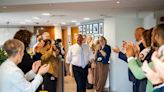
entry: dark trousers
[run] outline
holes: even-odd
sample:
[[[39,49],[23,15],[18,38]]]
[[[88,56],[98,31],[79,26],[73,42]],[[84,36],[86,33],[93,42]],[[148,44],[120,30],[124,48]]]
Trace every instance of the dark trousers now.
[[[140,82],[138,81],[134,82],[133,83],[133,92],[139,92],[139,88]]]
[[[48,73],[46,73],[43,78],[45,78],[43,80],[44,90],[47,90],[49,92],[56,92],[57,80],[58,79],[54,77],[53,79],[52,76],[52,75]]]
[[[147,80],[147,78],[143,79],[140,81],[139,89],[139,92],[146,92]]]
[[[75,79],[77,86],[77,92],[86,92],[86,84],[88,72],[88,66],[87,66],[83,69],[84,68],[80,67],[73,65],[73,71]]]

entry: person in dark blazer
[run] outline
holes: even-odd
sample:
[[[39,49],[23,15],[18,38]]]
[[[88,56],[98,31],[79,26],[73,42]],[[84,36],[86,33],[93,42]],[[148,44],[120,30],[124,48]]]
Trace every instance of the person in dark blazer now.
[[[142,69],[145,73],[145,74],[148,79],[149,80],[150,80],[153,85],[154,89],[153,92],[164,92],[164,81],[163,83],[164,78],[164,74],[163,69],[164,71],[164,65],[163,61],[164,55],[163,57],[164,53],[164,24],[159,24],[159,26],[158,24],[154,30],[154,38],[153,40],[157,45],[158,48],[159,46],[158,51],[155,51],[152,56],[151,59],[153,63],[153,69],[152,69],[148,66],[148,62],[146,60],[143,64]]]
[[[135,34],[135,38],[138,43],[137,43],[140,49],[141,52],[144,48],[145,48],[141,40],[142,33],[144,30],[144,28],[140,27],[136,29]],[[139,80],[137,80],[129,69],[128,68],[128,73],[129,81],[133,82],[133,92],[139,92]],[[127,61],[127,57],[125,53],[121,52],[119,48],[118,47],[114,47],[116,48],[113,48],[113,51],[116,53],[118,53],[118,58],[126,62],[127,64],[128,62]],[[126,42],[123,43],[126,44]]]
[[[107,46],[107,42],[106,40],[102,35],[99,40],[99,42],[100,44],[96,46],[98,46],[96,52],[96,65],[95,80],[95,84],[94,84],[96,92],[103,92],[104,87],[106,82],[109,70],[109,60],[111,53],[111,48],[108,44]]]
[[[32,33],[30,31],[26,30],[19,30],[19,32],[18,30],[14,36],[14,39],[17,39],[24,43],[25,47],[24,51],[24,55],[21,63],[18,64],[18,66],[25,74],[32,69],[32,65],[34,61],[31,57],[30,54],[27,53],[27,50],[31,41]]]

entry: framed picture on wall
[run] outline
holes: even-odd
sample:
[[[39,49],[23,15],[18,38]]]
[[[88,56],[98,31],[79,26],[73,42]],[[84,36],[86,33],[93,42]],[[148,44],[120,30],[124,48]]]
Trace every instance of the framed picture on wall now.
[[[86,35],[86,32],[83,32],[83,35]]]
[[[93,31],[93,26],[94,25],[90,24],[90,32],[92,35]]]
[[[83,30],[83,26],[81,26],[83,25],[79,26],[79,32],[81,33]]]
[[[86,25],[83,25],[83,32],[86,32]]]
[[[104,23],[99,23],[99,33],[102,35],[104,31]]]
[[[83,34],[83,26],[81,26],[83,25],[79,26],[79,33],[82,34]]]
[[[86,31],[88,35],[90,32],[90,25],[86,25]]]
[[[94,34],[98,34],[99,32],[97,31],[99,31],[98,27],[99,29],[98,25],[99,27],[98,23],[94,24],[93,25],[93,32]]]

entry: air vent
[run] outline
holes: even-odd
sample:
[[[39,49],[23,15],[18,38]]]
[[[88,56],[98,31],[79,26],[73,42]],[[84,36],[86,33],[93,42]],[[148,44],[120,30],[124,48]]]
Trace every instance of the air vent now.
[[[67,15],[51,15],[51,17],[65,17]]]
[[[107,15],[103,14],[101,14],[100,17],[107,18],[111,18],[112,16]]]

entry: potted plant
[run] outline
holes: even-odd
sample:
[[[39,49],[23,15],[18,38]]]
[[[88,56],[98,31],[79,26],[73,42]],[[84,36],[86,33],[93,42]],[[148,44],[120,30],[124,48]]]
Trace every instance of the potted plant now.
[[[0,50],[0,66],[7,58],[8,57],[6,51],[5,53],[5,49],[4,51],[1,47]]]

